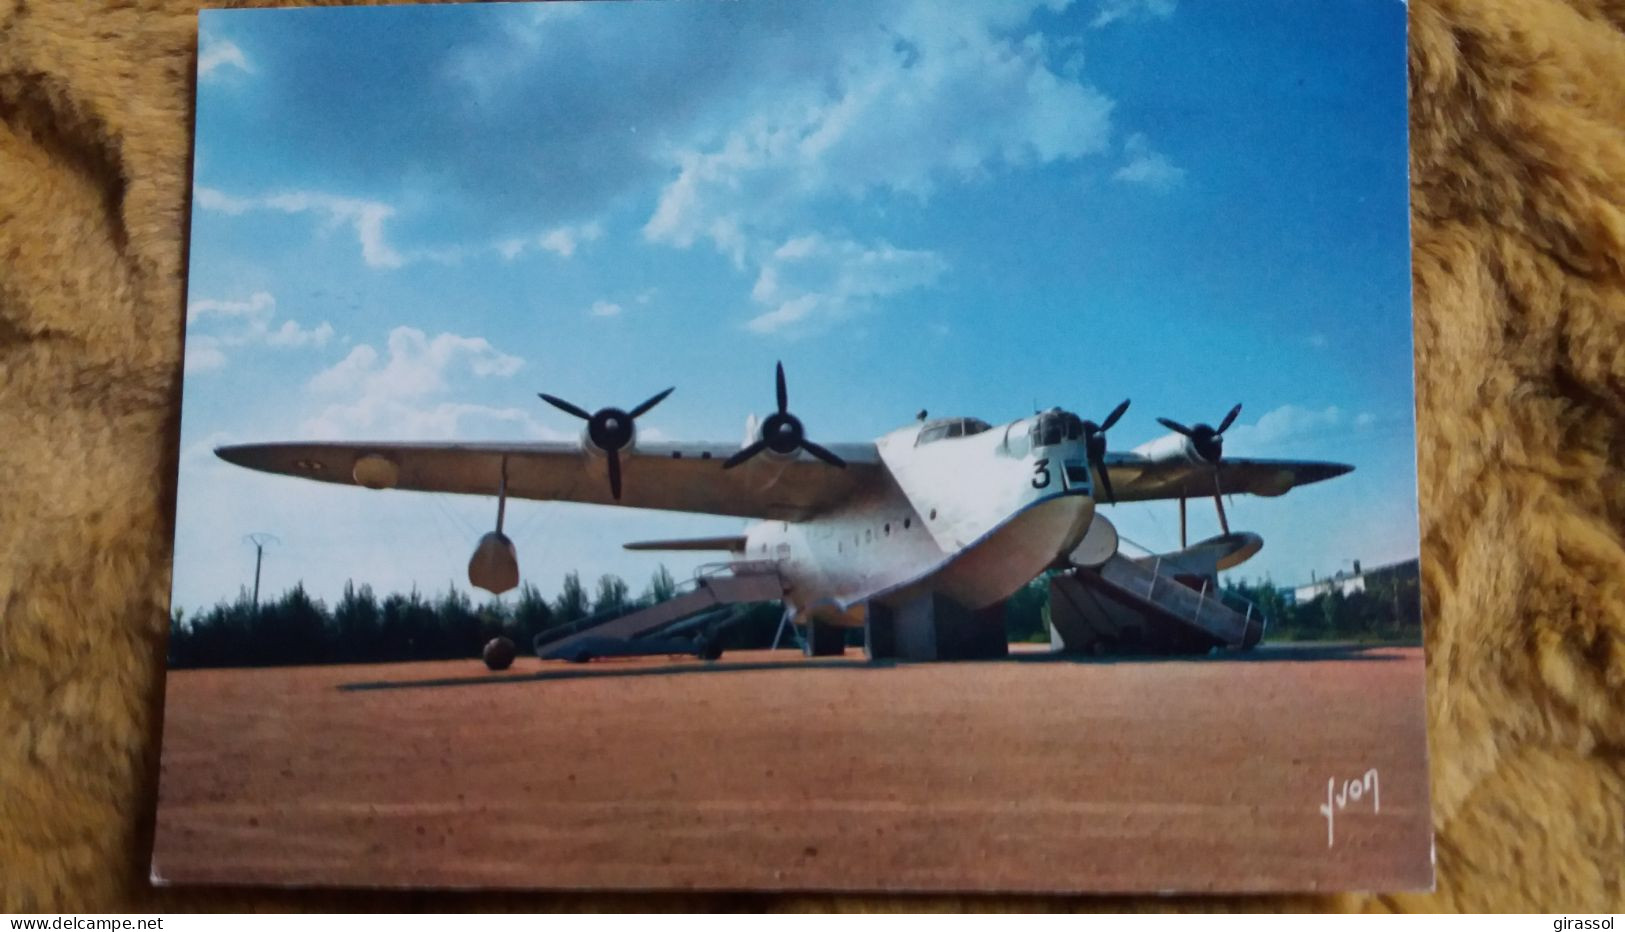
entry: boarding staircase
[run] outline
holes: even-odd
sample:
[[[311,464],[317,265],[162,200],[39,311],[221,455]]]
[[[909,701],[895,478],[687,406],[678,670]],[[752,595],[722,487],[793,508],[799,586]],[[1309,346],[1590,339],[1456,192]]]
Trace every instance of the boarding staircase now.
[[[1151,653],[1203,653],[1215,647],[1250,650],[1263,638],[1267,620],[1251,602],[1218,586],[1216,570],[1181,560],[1179,554],[1154,554],[1123,538],[1120,543],[1146,553],[1137,557],[1119,551],[1094,568],[1074,566],[1050,579],[1051,644],[1069,652],[1135,651]]]
[[[542,631],[532,640],[535,653],[543,659],[562,659],[580,662],[598,657],[688,653],[714,658],[718,653],[712,639],[728,619],[727,605],[778,600],[783,597],[783,584],[774,561],[739,561],[705,565],[668,600],[626,613],[610,611]]]

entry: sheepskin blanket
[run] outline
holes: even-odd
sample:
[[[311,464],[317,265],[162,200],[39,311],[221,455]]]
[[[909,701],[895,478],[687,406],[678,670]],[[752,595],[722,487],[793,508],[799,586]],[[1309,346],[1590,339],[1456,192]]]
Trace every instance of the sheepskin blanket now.
[[[1410,10],[1411,162],[1426,637],[1438,891],[1430,895],[1236,901],[725,896],[476,895],[150,889],[146,879],[158,754],[180,383],[196,3],[189,0],[0,0],[0,708],[0,910],[743,908],[1255,908],[1619,910],[1625,903],[1625,286],[1625,4],[1617,0],[1412,0]]]

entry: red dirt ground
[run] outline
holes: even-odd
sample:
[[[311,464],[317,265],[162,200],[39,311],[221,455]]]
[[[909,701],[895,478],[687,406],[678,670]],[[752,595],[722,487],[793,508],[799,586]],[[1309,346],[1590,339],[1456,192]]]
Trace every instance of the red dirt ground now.
[[[396,886],[989,890],[1024,891],[1395,889],[1426,887],[1432,875],[1420,649],[1268,648],[1245,655],[1199,660],[1070,661],[1030,654],[986,663],[870,665],[858,657],[809,661],[787,653],[733,653],[717,664],[659,658],[558,666],[524,658],[504,674],[487,673],[478,662],[175,672],[169,676],[154,874],[169,882]],[[1334,846],[1327,846],[1327,779],[1354,779],[1378,769],[1380,814],[1368,796],[1336,812]]]

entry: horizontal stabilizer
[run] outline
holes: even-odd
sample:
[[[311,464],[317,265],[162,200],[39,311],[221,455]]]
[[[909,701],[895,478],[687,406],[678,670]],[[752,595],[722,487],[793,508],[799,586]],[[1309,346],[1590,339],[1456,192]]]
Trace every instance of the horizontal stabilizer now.
[[[746,545],[746,539],[743,535],[715,537],[631,542],[623,545],[625,549],[635,551],[720,551],[743,552]]]

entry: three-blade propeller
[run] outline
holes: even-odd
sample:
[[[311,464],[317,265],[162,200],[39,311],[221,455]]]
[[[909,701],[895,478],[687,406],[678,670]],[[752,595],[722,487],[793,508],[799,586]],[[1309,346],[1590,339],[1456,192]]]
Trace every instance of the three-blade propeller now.
[[[1108,503],[1116,503],[1105,458],[1107,450],[1106,432],[1119,420],[1129,407],[1130,400],[1126,399],[1111,411],[1102,423],[1097,424],[1091,420],[1083,420],[1082,425],[1088,463],[1098,474]]]
[[[1227,414],[1216,428],[1200,423],[1192,427],[1186,427],[1167,418],[1156,418],[1163,426],[1188,438],[1197,455],[1213,465],[1214,485],[1214,500],[1223,533],[1229,534],[1227,518],[1223,508],[1220,464],[1223,458],[1223,434],[1234,422],[1243,407],[1238,403]]]
[[[608,407],[591,414],[573,403],[546,393],[539,393],[540,398],[559,409],[586,421],[588,436],[594,446],[606,454],[610,488],[614,499],[620,500],[622,487],[619,451],[630,445],[635,436],[634,422],[670,395],[675,387],[671,387],[655,395],[629,411]]]
[[[1204,423],[1199,423],[1192,427],[1187,427],[1170,419],[1162,417],[1156,419],[1165,427],[1190,439],[1197,454],[1210,463],[1218,463],[1223,457],[1223,433],[1232,425],[1242,408],[1242,404],[1236,404],[1227,414],[1216,429]]]
[[[801,450],[833,466],[845,468],[847,463],[834,453],[807,438],[802,421],[788,411],[788,397],[783,365],[779,362],[776,368],[776,390],[777,410],[766,417],[761,425],[758,439],[731,456],[723,464],[723,469],[731,469],[767,450],[781,456],[789,456]]]

